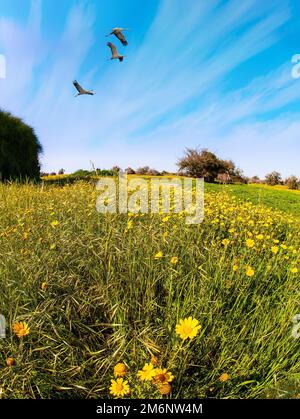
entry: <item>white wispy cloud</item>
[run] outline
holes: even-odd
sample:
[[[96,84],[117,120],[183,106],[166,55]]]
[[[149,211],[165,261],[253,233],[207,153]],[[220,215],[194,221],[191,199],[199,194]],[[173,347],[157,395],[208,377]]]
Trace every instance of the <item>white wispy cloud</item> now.
[[[11,20],[0,16],[0,44],[7,63],[6,79],[1,81],[0,88],[1,104],[10,109],[16,110],[18,112],[22,111],[30,99],[31,87],[31,82],[35,68],[42,62],[45,57],[43,43],[40,33],[41,19],[41,0],[35,0],[31,2],[31,8],[27,24],[23,26]]]

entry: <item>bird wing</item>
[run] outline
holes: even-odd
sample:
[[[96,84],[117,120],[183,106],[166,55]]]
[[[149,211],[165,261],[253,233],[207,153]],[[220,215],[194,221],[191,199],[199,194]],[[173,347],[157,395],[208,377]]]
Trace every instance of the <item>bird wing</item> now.
[[[114,33],[115,35],[121,42],[124,46],[128,45],[128,43],[124,35],[121,31],[116,32]]]
[[[75,81],[74,79],[73,84],[79,93],[83,93],[84,91],[84,90],[76,80]]]
[[[107,45],[111,50],[112,54],[112,56],[118,56],[117,47],[116,49],[115,45],[110,42],[108,42]]]

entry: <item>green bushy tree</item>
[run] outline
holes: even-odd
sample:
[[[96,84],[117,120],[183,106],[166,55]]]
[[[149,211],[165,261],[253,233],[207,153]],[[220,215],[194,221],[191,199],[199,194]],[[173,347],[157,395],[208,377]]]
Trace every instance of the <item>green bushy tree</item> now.
[[[276,171],[274,171],[266,175],[265,180],[265,182],[269,185],[273,186],[278,185],[282,183],[282,178],[280,173]]]
[[[33,129],[27,125],[20,119],[11,115],[12,114],[0,110],[0,180],[19,179],[23,179],[27,178],[34,179],[38,179],[40,175],[39,155],[42,151],[42,147]]]
[[[191,149],[187,148],[185,151],[185,155],[180,159],[178,160],[177,165],[179,168],[180,173],[190,176],[195,177],[204,178],[206,182],[214,182],[218,177],[218,175],[222,175],[227,178],[230,179],[236,176],[242,176],[240,171],[236,167],[234,163],[230,160],[223,160],[219,158],[213,153],[206,149],[199,150],[197,149]]]

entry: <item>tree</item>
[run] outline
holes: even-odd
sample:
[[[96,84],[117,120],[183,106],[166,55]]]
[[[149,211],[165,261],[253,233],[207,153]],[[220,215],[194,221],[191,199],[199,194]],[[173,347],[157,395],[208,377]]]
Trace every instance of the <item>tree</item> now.
[[[160,172],[155,169],[149,169],[147,173],[148,175],[153,176],[160,176],[161,174]]]
[[[291,176],[285,180],[285,183],[288,188],[291,189],[295,190],[299,188],[300,182],[300,180],[295,176],[293,175]]]
[[[256,175],[254,176],[250,179],[250,183],[254,183],[258,184],[262,182],[261,181],[260,178]]]
[[[34,179],[39,179],[40,173],[39,155],[42,151],[42,147],[33,129],[27,125],[20,119],[11,115],[11,114],[0,110],[0,179],[4,180],[13,179],[23,179],[27,178]]]
[[[238,170],[235,165],[233,161],[231,160],[219,160],[221,165],[222,166],[223,166],[224,173],[230,175],[230,176],[241,175],[240,172],[238,174]]]
[[[269,185],[273,186],[278,185],[282,183],[282,178],[280,173],[276,171],[274,171],[266,175],[265,180],[265,182]]]
[[[218,175],[225,175],[222,178],[230,179],[228,178],[234,176],[240,176],[240,172],[232,161],[222,160],[218,158],[215,154],[206,149],[199,150],[197,149],[186,149],[184,157],[180,159],[177,164],[180,172],[189,176],[201,178],[203,177],[206,182],[214,182],[218,177]]]
[[[230,174],[226,173],[220,173],[219,175],[218,173],[217,179],[220,183],[227,184],[228,184],[232,183],[232,176],[231,178]]]
[[[129,175],[131,175],[135,174],[134,168],[133,170],[131,167],[129,167],[125,169],[125,173]]]
[[[141,167],[136,170],[136,174],[141,175],[146,175],[149,171],[150,170],[149,166],[143,166],[145,167]]]
[[[66,172],[65,171],[63,168],[58,171],[58,175],[62,175]]]
[[[114,174],[118,174],[121,170],[121,168],[120,167],[116,165],[117,166],[112,167],[112,169],[111,169]]]

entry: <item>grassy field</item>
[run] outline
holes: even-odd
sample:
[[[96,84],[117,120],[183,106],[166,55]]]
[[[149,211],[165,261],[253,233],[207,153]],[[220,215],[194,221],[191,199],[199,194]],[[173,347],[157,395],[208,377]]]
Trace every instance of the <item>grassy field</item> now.
[[[212,191],[219,192],[224,190],[243,200],[247,200],[255,204],[261,204],[266,205],[274,209],[293,214],[300,217],[300,190],[290,190],[283,186],[270,186],[258,184],[242,185],[230,185],[206,184],[206,189],[208,192]]]
[[[253,186],[207,186],[205,198],[205,219],[201,225],[186,225],[183,213],[171,215],[100,215],[95,209],[97,192],[91,183],[81,182],[61,187],[53,185],[0,185],[0,311],[6,318],[6,339],[0,339],[0,398],[98,398],[114,397],[109,391],[116,364],[124,362],[130,392],[124,396],[138,398],[183,397],[249,398],[256,397],[300,397],[300,340],[292,337],[292,319],[300,310],[299,272],[300,268],[299,250],[300,246],[299,219],[300,195]],[[201,327],[193,338],[184,340],[176,333],[176,324],[190,316],[197,319]],[[169,383],[162,385],[141,379],[137,374],[152,359],[152,369],[166,368],[169,373],[159,371]],[[17,336],[16,322],[26,322],[31,329],[22,337]],[[169,396],[161,395],[165,388],[172,390]]]

